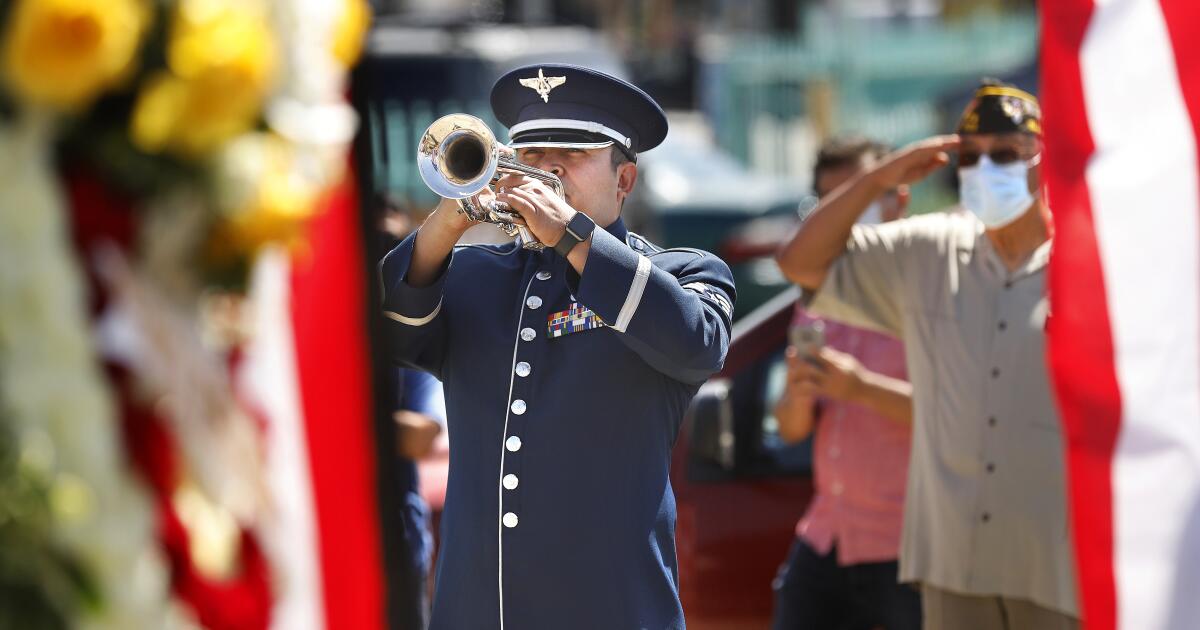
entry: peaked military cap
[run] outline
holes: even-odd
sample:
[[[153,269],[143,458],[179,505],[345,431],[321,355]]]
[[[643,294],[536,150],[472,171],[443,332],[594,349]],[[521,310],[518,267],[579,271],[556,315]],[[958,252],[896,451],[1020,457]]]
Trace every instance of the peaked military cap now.
[[[515,148],[536,146],[594,148],[616,145],[632,160],[639,153],[657,146],[665,137],[668,127],[666,117],[660,106],[645,92],[624,80],[584,67],[565,64],[540,64],[517,68],[500,77],[491,90],[491,105],[498,121],[510,128],[511,146]]]
[[[1040,106],[1036,97],[1012,85],[993,79],[985,78],[961,116],[957,133],[995,133],[1026,132],[1040,134],[1042,130]]]

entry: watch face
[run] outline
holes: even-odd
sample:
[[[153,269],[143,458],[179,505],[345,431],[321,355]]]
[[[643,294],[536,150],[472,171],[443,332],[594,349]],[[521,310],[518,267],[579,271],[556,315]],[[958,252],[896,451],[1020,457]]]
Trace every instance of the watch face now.
[[[564,257],[579,243],[586,239],[591,233],[595,225],[593,221],[586,215],[578,211],[577,214],[570,220],[562,237],[554,247],[557,252]]]
[[[577,213],[568,224],[568,228],[581,240],[585,240],[594,228],[595,224],[591,218],[581,212]]]

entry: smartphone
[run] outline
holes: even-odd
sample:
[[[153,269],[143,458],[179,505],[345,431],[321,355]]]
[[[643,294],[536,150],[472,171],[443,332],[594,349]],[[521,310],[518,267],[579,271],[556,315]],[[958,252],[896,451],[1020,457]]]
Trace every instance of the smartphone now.
[[[789,338],[791,345],[795,347],[801,357],[815,357],[821,347],[825,346],[824,329],[823,323],[819,321],[809,323],[794,325],[789,329]]]

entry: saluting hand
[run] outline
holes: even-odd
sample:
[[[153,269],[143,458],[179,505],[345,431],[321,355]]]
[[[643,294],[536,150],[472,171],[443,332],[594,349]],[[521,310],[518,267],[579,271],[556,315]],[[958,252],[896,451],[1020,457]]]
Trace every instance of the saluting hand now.
[[[960,142],[959,135],[939,135],[914,142],[886,156],[881,164],[870,173],[879,189],[889,190],[901,185],[915,183],[925,178],[933,172],[949,163],[948,152],[957,148]]]

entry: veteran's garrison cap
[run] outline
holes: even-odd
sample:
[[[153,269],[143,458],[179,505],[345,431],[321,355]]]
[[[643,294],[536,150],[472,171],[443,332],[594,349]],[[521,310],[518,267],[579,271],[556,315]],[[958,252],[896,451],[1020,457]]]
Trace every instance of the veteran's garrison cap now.
[[[960,118],[957,130],[959,134],[1024,132],[1041,134],[1041,109],[1036,97],[1012,85],[993,79],[984,78]]]

